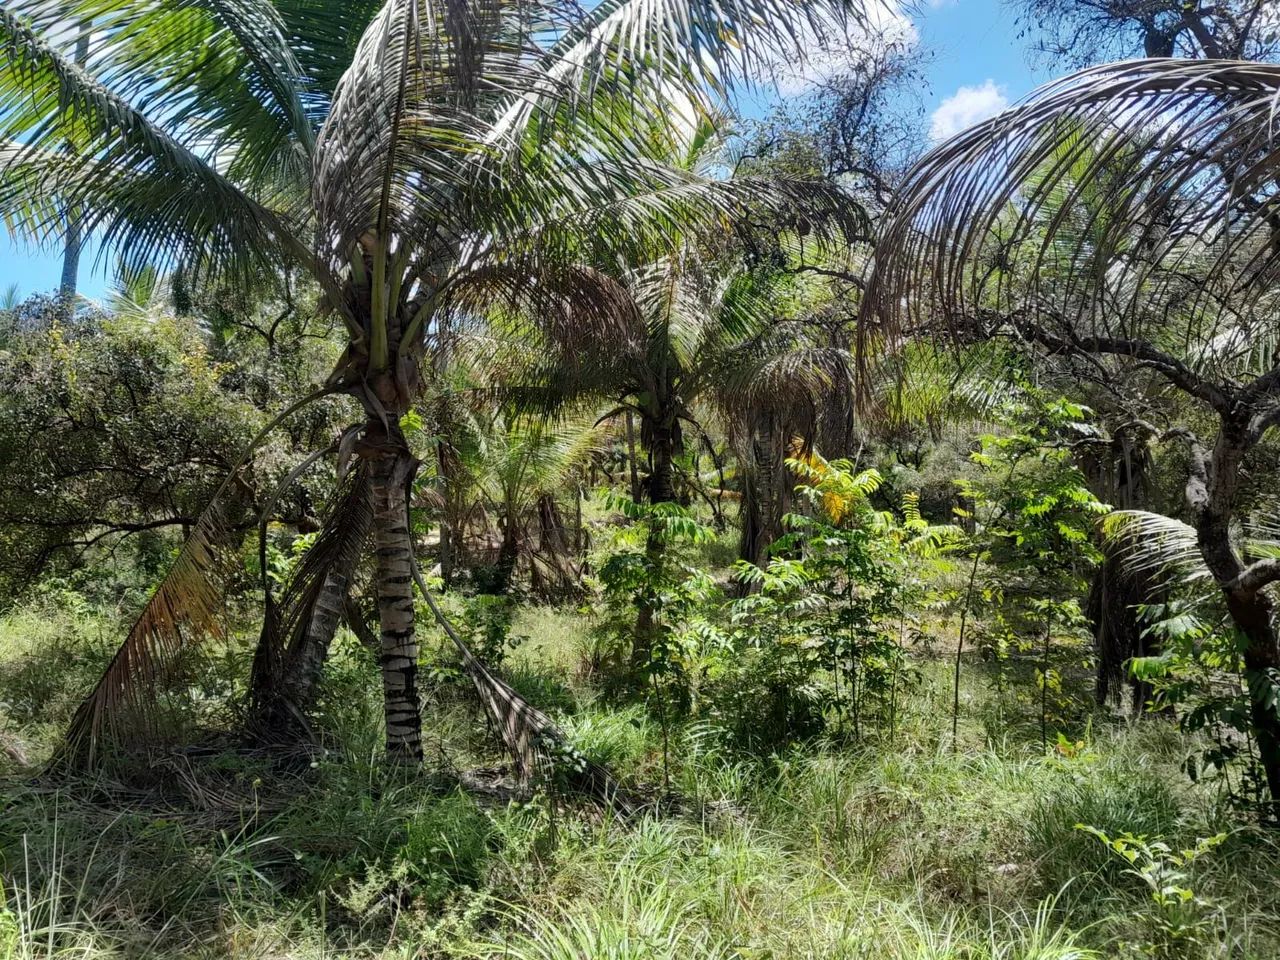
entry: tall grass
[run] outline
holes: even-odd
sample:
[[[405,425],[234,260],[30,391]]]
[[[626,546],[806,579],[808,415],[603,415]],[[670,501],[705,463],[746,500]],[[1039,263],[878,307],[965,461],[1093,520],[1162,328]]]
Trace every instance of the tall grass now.
[[[1186,739],[1163,721],[1094,726],[1083,749],[1044,754],[1010,725],[991,735],[990,717],[1014,715],[1018,702],[1000,702],[978,668],[966,671],[960,751],[950,746],[947,672],[928,659],[895,733],[860,745],[836,738],[752,756],[713,718],[690,719],[673,729],[674,801],[629,824],[562,797],[508,803],[458,792],[453,771],[502,761],[466,687],[445,679],[429,685],[428,774],[408,781],[383,769],[377,674],[366,651],[344,634],[327,673],[320,722],[323,749],[308,769],[284,771],[230,751],[202,769],[244,802],[202,807],[85,782],[55,790],[20,779],[0,780],[0,960],[211,957],[526,958],[533,960],[620,958],[1067,960],[1143,954],[1145,890],[1075,824],[1167,837],[1174,845],[1226,829],[1228,841],[1197,864],[1190,882],[1215,918],[1213,933],[1188,960],[1280,957],[1280,841],[1240,827],[1211,784],[1191,785],[1179,770]],[[578,749],[641,787],[661,779],[661,735],[641,704],[607,702],[589,669],[589,618],[571,610],[528,607],[519,611],[512,632],[526,637],[507,658],[512,681],[551,708]],[[58,732],[85,676],[35,659],[62,634],[92,650],[92,638],[63,620],[41,626],[22,612],[0,622],[0,719],[38,755]]]

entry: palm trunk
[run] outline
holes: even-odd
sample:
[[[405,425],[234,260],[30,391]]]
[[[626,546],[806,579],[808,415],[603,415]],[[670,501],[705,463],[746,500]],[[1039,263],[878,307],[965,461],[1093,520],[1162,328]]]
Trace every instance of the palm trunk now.
[[[288,699],[303,716],[314,706],[317,690],[324,666],[342,614],[349,582],[347,571],[334,569],[326,575],[310,617],[292,669],[287,671],[284,679]]]
[[[1145,635],[1138,611],[1141,605],[1163,602],[1161,592],[1150,578],[1128,568],[1120,558],[1108,554],[1092,575],[1086,613],[1093,626],[1096,673],[1095,699],[1099,706],[1120,706],[1127,685],[1134,715],[1139,715],[1152,692],[1150,684],[1126,675],[1126,665],[1132,658],[1157,653],[1153,639]],[[1150,509],[1149,485],[1145,476],[1151,464],[1144,448],[1149,434],[1144,432],[1130,433],[1131,425],[1117,432],[1109,443],[1099,449],[1088,445],[1077,449],[1076,461],[1097,499],[1123,509]]]
[[[494,583],[494,593],[505,594],[510,591],[519,557],[520,546],[518,532],[518,523],[513,506],[508,505],[506,516],[502,519],[502,538],[497,559]]]
[[[631,496],[634,502],[639,502],[641,495],[641,488],[637,458],[633,413],[629,409],[625,415],[625,420],[627,451],[629,465]]]
[[[788,508],[788,488],[782,445],[784,441],[775,431],[769,430],[762,435],[754,432],[747,446],[749,462],[743,481],[742,527],[739,546],[739,558],[758,566],[764,566],[769,547],[783,535],[783,518]]]
[[[412,541],[409,523],[407,482],[416,464],[401,440],[372,463],[374,538],[376,557],[376,577],[381,635],[380,661],[383,687],[387,756],[393,763],[416,764],[422,760],[421,721],[417,684],[418,644],[415,636],[412,567]]]
[[[76,207],[72,206],[65,211],[66,223],[66,232],[59,289],[61,294],[68,297],[74,297],[78,284],[78,275],[83,243],[82,214]],[[74,50],[74,62],[77,67],[84,68],[88,62],[90,36],[88,30],[82,30],[78,36]],[[74,147],[68,146],[74,153]]]
[[[458,472],[457,457],[441,439],[436,445],[439,494],[444,505],[441,513],[439,558],[442,581],[447,589],[453,584],[456,554],[462,542],[461,529],[455,522],[458,511],[453,497],[457,485],[454,481]]]
[[[1157,652],[1150,637],[1145,636],[1138,612],[1139,605],[1162,601],[1162,592],[1145,577],[1126,569],[1120,557],[1107,556],[1094,573],[1087,602],[1087,615],[1094,628],[1094,646],[1097,663],[1095,695],[1098,706],[1120,706],[1126,683],[1130,692],[1132,713],[1139,716],[1152,691],[1150,684],[1126,675],[1126,665],[1132,658],[1151,655]]]

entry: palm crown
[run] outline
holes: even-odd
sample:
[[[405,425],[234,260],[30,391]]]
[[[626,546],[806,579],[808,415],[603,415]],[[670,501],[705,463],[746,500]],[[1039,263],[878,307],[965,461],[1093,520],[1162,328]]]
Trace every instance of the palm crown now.
[[[783,202],[795,213],[824,221],[844,207],[841,196],[819,186],[744,179],[725,184],[665,159],[673,141],[671,116],[706,117],[739,77],[803,56],[802,41],[862,14],[858,0],[822,0],[801,6],[780,0],[606,0],[589,10],[559,0],[388,0],[381,4],[333,0],[15,0],[0,9],[0,210],[12,229],[47,238],[74,228],[98,232],[129,273],[157,265],[179,271],[188,285],[290,269],[309,275],[346,325],[350,342],[326,389],[354,395],[367,414],[353,449],[366,461],[377,575],[389,753],[413,761],[421,756],[414,625],[413,554],[406,490],[417,467],[398,424],[417,389],[426,338],[436,321],[492,295],[515,290],[559,307],[569,300],[580,318],[616,308],[594,276],[563,265],[649,250],[682,234],[692,220],[721,223],[752,205]],[[193,632],[207,629],[217,599],[207,576],[216,566],[217,506],[215,502],[77,719],[76,731],[99,736],[113,707]]]

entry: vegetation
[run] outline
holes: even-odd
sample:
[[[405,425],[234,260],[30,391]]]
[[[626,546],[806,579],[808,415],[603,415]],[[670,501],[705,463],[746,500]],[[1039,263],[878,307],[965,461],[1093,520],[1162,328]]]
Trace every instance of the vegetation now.
[[[1016,3],[1039,50],[1083,68],[923,154],[912,90],[927,52],[896,34],[874,2],[610,0],[594,5],[415,0],[0,0],[0,214],[15,237],[62,251],[61,291],[0,305],[0,959],[77,957],[978,958],[1000,960],[1280,958],[1280,520],[1274,495],[1280,415],[1276,16],[1267,3]],[[814,47],[838,65],[819,84],[749,121],[740,94],[763,97]],[[101,304],[75,294],[78,262],[90,243],[109,252],[117,283]]]

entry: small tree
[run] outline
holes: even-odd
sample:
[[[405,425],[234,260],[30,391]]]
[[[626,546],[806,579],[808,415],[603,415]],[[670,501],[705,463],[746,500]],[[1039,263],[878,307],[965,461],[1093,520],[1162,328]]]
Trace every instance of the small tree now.
[[[1199,550],[1243,642],[1242,660],[1250,696],[1250,720],[1272,799],[1280,801],[1280,638],[1271,590],[1280,577],[1280,561],[1247,556],[1235,533],[1244,462],[1280,420],[1280,366],[1268,345],[1275,337],[1274,289],[1280,250],[1275,191],[1274,104],[1280,89],[1280,67],[1264,63],[1152,60],[1095,68],[1058,80],[1016,109],[977,125],[925,157],[910,174],[885,226],[867,301],[891,331],[942,319],[948,331],[969,338],[1013,337],[1040,350],[1088,366],[1107,356],[1131,369],[1150,370],[1203,414],[1209,434],[1169,420],[1165,403],[1166,427],[1154,433],[1185,442],[1190,453],[1185,496]]]
[[[963,512],[973,531],[952,549],[966,559],[967,580],[963,589],[953,600],[959,605],[960,625],[953,684],[952,738],[955,743],[958,723],[960,678],[964,642],[980,599],[993,609],[1000,628],[994,653],[1002,683],[1006,637],[1028,652],[1040,640],[1041,656],[1037,674],[1040,704],[1042,741],[1047,742],[1048,691],[1059,682],[1050,662],[1054,627],[1079,625],[1081,617],[1076,597],[1084,592],[1086,573],[1101,557],[1093,542],[1095,520],[1110,509],[1094,497],[1072,460],[1068,437],[1083,429],[1089,410],[1062,398],[1045,402],[1027,388],[1019,400],[1004,409],[1005,430],[980,437],[980,449],[969,458],[978,468],[977,477],[959,481],[962,497],[973,509]],[[999,570],[999,584],[979,584],[978,576],[984,562]]]

